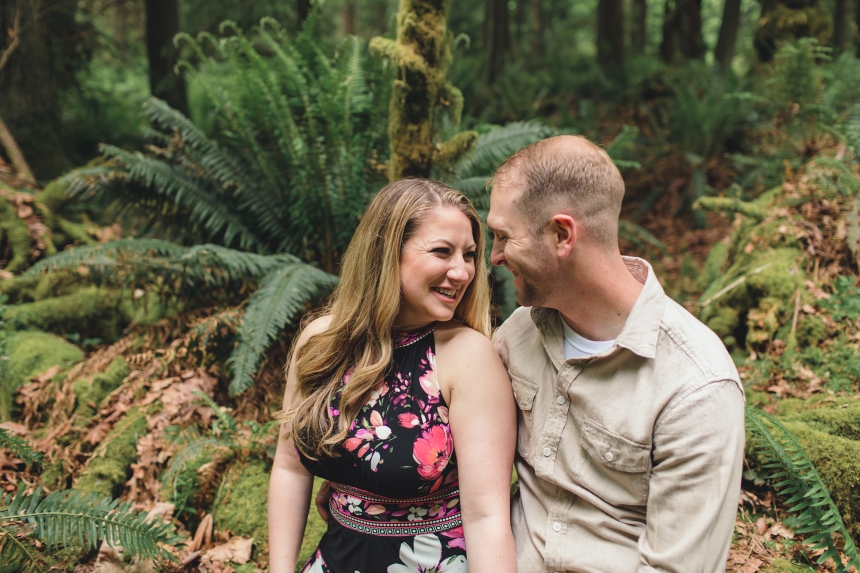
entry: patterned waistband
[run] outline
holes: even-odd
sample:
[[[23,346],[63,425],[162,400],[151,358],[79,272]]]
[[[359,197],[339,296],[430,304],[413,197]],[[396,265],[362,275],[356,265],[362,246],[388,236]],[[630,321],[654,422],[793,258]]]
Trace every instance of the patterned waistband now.
[[[339,483],[331,483],[332,493],[329,504],[332,516],[343,526],[363,533],[382,536],[410,536],[447,531],[462,526],[458,485],[452,486],[428,496],[408,499],[395,499],[379,496],[370,492]]]

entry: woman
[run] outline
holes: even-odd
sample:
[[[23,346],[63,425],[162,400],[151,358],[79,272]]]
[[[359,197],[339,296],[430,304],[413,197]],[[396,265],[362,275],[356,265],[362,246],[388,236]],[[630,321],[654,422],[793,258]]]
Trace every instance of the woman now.
[[[313,474],[332,481],[329,527],[303,571],[361,573],[461,572],[480,573],[515,572],[516,561],[509,521],[509,489],[516,435],[514,403],[509,379],[489,339],[489,297],[482,231],[478,215],[463,195],[434,180],[408,179],[386,185],[370,204],[343,258],[341,282],[323,316],[307,325],[296,342],[288,369],[283,418],[285,431],[279,440],[269,490],[270,571],[277,573],[294,571],[307,518]]]

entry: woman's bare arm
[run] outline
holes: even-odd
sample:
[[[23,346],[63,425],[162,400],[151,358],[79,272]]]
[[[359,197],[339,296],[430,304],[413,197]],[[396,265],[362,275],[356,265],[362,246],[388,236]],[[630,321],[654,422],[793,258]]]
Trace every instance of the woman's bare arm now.
[[[292,440],[284,437],[282,432],[279,438],[270,480],[268,499],[268,520],[271,573],[292,573],[296,568],[309,509],[313,477],[302,465]],[[296,346],[297,351],[312,335],[324,330],[328,326],[329,318],[323,317],[312,322],[305,328]],[[295,351],[288,372],[284,403],[284,408],[288,408],[295,386]]]
[[[437,366],[443,393],[449,395],[449,421],[453,437],[458,467],[465,538],[470,573],[516,573],[516,558],[510,523],[510,486],[516,438],[516,410],[509,378],[490,340],[470,329],[461,327],[452,329],[441,328],[437,338]]]

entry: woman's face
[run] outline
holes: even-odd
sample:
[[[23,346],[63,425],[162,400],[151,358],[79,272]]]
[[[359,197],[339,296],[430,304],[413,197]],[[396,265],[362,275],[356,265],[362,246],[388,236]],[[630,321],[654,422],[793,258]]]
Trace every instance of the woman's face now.
[[[425,214],[415,231],[403,246],[400,268],[401,294],[401,306],[395,325],[402,329],[422,326],[434,321],[444,322],[453,318],[455,310],[475,275],[477,247],[472,235],[471,223],[467,216],[455,207],[439,206]]]

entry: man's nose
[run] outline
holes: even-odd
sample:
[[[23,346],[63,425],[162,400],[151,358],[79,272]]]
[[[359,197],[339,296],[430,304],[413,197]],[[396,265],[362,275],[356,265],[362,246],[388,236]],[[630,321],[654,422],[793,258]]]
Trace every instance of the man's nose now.
[[[493,265],[500,266],[504,265],[505,260],[504,257],[504,251],[498,242],[499,241],[494,240],[491,252],[491,261]]]

